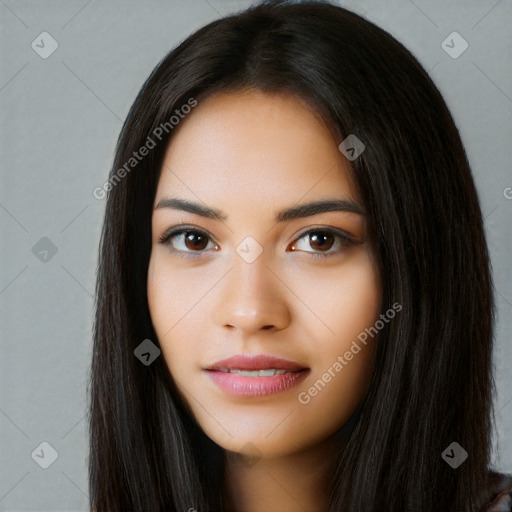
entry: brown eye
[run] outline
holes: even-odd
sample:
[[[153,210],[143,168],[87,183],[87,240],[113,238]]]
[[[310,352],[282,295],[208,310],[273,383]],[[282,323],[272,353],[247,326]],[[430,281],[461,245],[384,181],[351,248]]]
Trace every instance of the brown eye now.
[[[327,231],[316,231],[314,232],[310,232],[309,235],[310,238],[309,243],[312,248],[317,251],[325,251],[330,249],[334,243],[334,238],[333,234]]]
[[[185,256],[199,256],[206,252],[209,242],[211,242],[210,248],[217,248],[217,244],[213,243],[211,237],[206,233],[197,229],[185,228],[179,228],[175,229],[172,229],[161,237],[159,241],[169,246],[169,249],[174,253]]]
[[[208,239],[203,235],[196,232],[188,231],[184,232],[185,236],[184,241],[185,241],[185,245],[188,249],[193,251],[202,250],[206,247]]]
[[[290,248],[294,251],[302,251],[310,253],[314,257],[325,257],[338,254],[345,248],[355,244],[355,242],[347,235],[337,230],[329,229],[321,229],[317,228],[308,231],[301,236]]]

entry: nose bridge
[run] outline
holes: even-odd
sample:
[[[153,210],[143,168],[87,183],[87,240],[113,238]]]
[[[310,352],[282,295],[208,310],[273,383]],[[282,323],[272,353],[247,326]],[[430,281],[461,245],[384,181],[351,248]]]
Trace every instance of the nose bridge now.
[[[245,261],[239,254],[235,255],[232,269],[227,275],[224,281],[222,293],[216,306],[217,323],[223,326],[229,326],[249,331],[274,328],[283,329],[290,320],[290,315],[283,285],[270,267],[264,252],[251,262]]]

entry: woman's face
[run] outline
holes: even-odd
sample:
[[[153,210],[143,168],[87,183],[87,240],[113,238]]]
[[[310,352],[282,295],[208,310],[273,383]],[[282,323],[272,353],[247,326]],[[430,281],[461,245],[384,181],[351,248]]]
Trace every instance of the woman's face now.
[[[147,279],[150,314],[165,360],[182,399],[206,434],[221,447],[236,452],[256,451],[263,456],[285,455],[309,448],[327,439],[351,417],[364,397],[372,373],[375,339],[355,350],[353,341],[379,318],[381,290],[366,234],[365,215],[352,210],[363,209],[348,172],[348,162],[327,126],[296,97],[246,91],[212,96],[198,105],[177,128],[166,153],[156,194],[152,219],[152,248]],[[340,201],[341,210],[299,209],[297,215],[281,213],[313,202]],[[192,212],[165,199],[177,199],[220,212],[219,217]],[[160,241],[171,229],[181,225],[185,232]],[[255,354],[288,360],[288,364],[270,359],[251,359]],[[239,355],[248,357],[221,363],[217,362]],[[268,369],[260,375],[253,373],[260,369]]]

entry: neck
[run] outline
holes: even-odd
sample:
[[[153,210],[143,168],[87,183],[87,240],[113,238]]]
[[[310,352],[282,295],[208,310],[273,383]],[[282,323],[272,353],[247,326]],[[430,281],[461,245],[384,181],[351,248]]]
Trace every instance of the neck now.
[[[292,510],[314,512],[325,512],[328,507],[328,494],[327,487],[335,457],[340,447],[336,440],[332,439],[310,449],[297,453],[272,457],[264,457],[258,460],[248,460],[238,453],[226,452],[225,479],[226,510],[230,512],[281,512],[285,510]]]

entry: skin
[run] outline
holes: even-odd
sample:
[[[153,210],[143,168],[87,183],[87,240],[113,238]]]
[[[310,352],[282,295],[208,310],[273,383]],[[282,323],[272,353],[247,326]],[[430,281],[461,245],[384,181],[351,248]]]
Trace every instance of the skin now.
[[[358,335],[379,318],[382,292],[367,235],[365,215],[337,211],[276,223],[275,212],[298,204],[327,199],[349,199],[363,208],[349,173],[349,162],[338,149],[339,142],[325,123],[297,97],[247,90],[214,95],[202,102],[176,128],[165,155],[154,204],[171,195],[219,209],[228,216],[225,220],[209,219],[188,212],[165,208],[154,209],[152,219],[152,248],[147,280],[150,315],[167,365],[180,396],[206,435],[227,451],[225,486],[232,508],[241,511],[322,511],[328,506],[324,484],[338,439],[332,435],[348,421],[366,394],[374,366],[375,341],[367,343],[307,405],[298,402],[299,393],[306,392],[349,348]],[[214,384],[203,369],[234,354],[269,354],[289,359],[311,369],[306,379],[299,385],[273,395],[261,397],[231,397]],[[182,223],[207,233],[209,239],[186,243],[183,235],[163,243],[158,240],[171,227]],[[348,234],[356,243],[343,246],[336,235],[328,235],[325,245],[314,244],[308,230],[330,227]],[[251,264],[244,260],[235,250],[248,235],[254,238],[264,250]],[[312,254],[329,253],[323,259]]]

